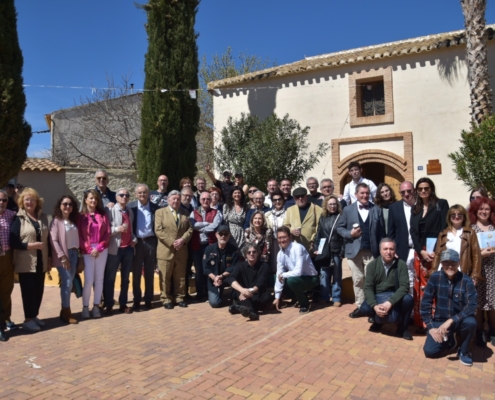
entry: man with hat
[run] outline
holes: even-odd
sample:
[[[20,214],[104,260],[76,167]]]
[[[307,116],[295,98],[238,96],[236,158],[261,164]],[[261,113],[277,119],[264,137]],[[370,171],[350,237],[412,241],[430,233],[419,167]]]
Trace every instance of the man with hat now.
[[[227,169],[223,173],[223,181],[219,181],[214,175],[209,165],[207,165],[205,169],[207,174],[212,181],[215,186],[222,190],[222,203],[225,203],[229,197],[231,188],[235,184],[231,180],[231,174]]]
[[[307,189],[300,187],[294,190],[293,194],[296,204],[288,208],[285,216],[284,225],[288,227],[295,241],[303,245],[310,255],[312,253],[312,246],[311,244],[316,234],[318,223],[322,210],[319,206],[308,201]]]
[[[428,329],[428,333],[423,350],[427,358],[435,358],[441,356],[446,351],[454,349],[456,344],[455,333],[460,334],[461,341],[457,356],[462,364],[468,366],[472,366],[472,357],[470,353],[470,343],[475,333],[477,323],[475,317],[477,306],[477,293],[473,282],[470,277],[459,270],[459,253],[451,249],[447,249],[441,253],[440,259],[441,265],[441,270],[434,272],[431,276],[425,288],[420,310],[421,316]]]
[[[221,306],[223,292],[226,280],[232,271],[239,258],[239,249],[231,242],[229,242],[231,235],[228,225],[220,225],[215,235],[218,242],[210,245],[205,249],[203,260],[203,267],[204,275],[208,276],[207,283],[208,299],[209,303],[212,308],[217,308]]]

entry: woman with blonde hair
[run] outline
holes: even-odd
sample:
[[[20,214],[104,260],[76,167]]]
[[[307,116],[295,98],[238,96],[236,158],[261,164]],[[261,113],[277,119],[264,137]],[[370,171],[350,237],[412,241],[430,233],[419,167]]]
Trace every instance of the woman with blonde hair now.
[[[83,307],[81,318],[86,319],[90,317],[89,308],[89,303],[94,283],[94,294],[92,314],[93,318],[101,318],[101,313],[99,307],[102,295],[105,267],[108,255],[108,248],[110,236],[110,224],[107,216],[105,212],[101,198],[96,190],[92,189],[84,193],[83,205],[79,220],[78,230],[79,228],[80,250],[83,255],[85,267],[84,272]]]
[[[40,307],[43,297],[45,272],[51,271],[51,260],[49,256],[49,229],[47,216],[42,213],[43,200],[39,195],[37,191],[31,188],[25,188],[18,198],[19,211],[11,227],[10,240],[11,247],[14,251],[14,271],[18,273],[25,318],[22,328],[28,331],[37,332],[46,324],[38,318]]]

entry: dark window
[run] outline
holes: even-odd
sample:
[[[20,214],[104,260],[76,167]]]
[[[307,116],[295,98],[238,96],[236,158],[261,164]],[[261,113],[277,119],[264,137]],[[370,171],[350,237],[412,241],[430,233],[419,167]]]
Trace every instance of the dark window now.
[[[361,106],[362,116],[365,117],[385,114],[384,84],[383,80],[378,81],[364,83],[361,83]]]

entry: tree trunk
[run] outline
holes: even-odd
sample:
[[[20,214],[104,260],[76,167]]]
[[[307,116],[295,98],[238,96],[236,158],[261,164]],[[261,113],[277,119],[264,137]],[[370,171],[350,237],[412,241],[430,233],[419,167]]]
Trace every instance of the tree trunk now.
[[[471,115],[473,123],[479,125],[484,119],[490,115],[492,111],[491,98],[492,97],[489,78],[485,28],[485,20],[486,0],[461,0],[465,23],[467,44],[468,79],[470,88],[471,110]]]

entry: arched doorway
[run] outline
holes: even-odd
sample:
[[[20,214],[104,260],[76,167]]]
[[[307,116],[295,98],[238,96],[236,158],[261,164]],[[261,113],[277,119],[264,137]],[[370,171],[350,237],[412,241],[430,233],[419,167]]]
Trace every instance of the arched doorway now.
[[[401,173],[394,168],[386,164],[375,162],[363,163],[362,161],[361,165],[363,169],[362,176],[374,182],[377,186],[381,183],[386,183],[394,190],[397,200],[401,199],[399,191],[400,184],[405,180]],[[346,184],[350,182],[351,178],[347,173],[342,179],[340,185],[341,193],[343,193]]]

